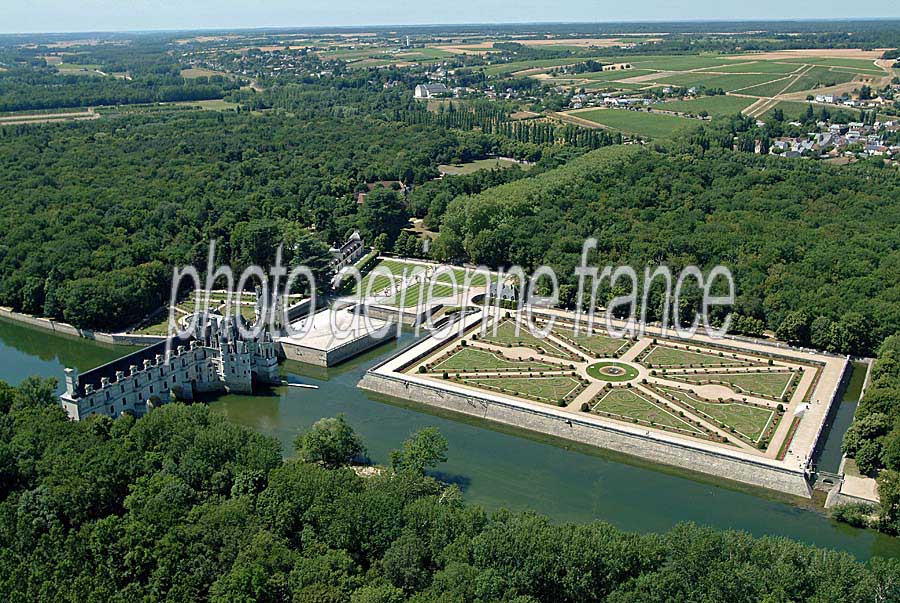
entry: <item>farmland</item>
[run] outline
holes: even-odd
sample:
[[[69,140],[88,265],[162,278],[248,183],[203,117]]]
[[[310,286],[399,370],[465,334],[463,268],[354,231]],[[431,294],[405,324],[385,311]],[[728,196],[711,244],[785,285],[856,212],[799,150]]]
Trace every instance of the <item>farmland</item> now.
[[[664,114],[642,111],[611,109],[596,109],[596,110],[577,112],[577,117],[591,121],[624,133],[653,137],[664,137],[669,136],[680,130],[696,124],[696,122],[687,118]]]
[[[739,113],[753,103],[753,99],[744,97],[716,95],[718,96],[703,96],[692,100],[678,101],[669,101],[655,107],[655,109],[698,115],[705,112],[710,115],[729,115]]]

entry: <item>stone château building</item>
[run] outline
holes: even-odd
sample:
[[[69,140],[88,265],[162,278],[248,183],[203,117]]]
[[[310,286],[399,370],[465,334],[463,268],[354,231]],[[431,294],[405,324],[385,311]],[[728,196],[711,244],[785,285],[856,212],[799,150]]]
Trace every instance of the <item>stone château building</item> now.
[[[66,391],[60,396],[62,406],[71,419],[78,420],[97,414],[115,417],[127,411],[141,417],[157,405],[167,403],[173,399],[192,400],[195,394],[225,392],[252,393],[254,383],[272,384],[280,382],[275,344],[269,333],[264,331],[254,339],[243,338],[237,326],[240,316],[226,318],[211,314],[206,321],[201,320],[195,332],[187,339],[171,338],[171,342],[164,340],[107,364],[79,374],[74,369],[66,368]]]

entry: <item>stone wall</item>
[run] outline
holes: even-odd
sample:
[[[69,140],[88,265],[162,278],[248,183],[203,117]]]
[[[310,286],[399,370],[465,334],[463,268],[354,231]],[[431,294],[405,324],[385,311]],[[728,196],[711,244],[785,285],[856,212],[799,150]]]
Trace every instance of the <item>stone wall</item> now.
[[[612,450],[655,462],[682,468],[809,499],[812,492],[804,472],[779,467],[769,464],[699,449],[656,437],[651,433],[637,434],[573,417],[569,418],[520,406],[458,393],[369,370],[358,385],[363,389],[401,399],[414,401],[544,434]]]
[[[16,312],[8,308],[0,308],[0,317],[41,329],[64,335],[79,337],[109,344],[142,346],[156,343],[163,340],[162,336],[145,335],[122,333],[112,334],[77,328],[67,323]]]
[[[380,334],[380,329],[359,338],[348,341],[334,348],[326,350],[283,341],[277,343],[279,355],[287,359],[323,367],[334,366],[381,344],[396,338],[399,331],[398,325],[389,325],[387,334]]]

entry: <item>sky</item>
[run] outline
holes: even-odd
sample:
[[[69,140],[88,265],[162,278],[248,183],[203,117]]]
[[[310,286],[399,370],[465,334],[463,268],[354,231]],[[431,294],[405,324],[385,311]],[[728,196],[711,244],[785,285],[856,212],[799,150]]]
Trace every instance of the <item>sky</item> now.
[[[716,0],[454,0],[437,2],[425,0],[0,0],[0,33],[103,31],[277,27],[536,22],[574,22],[691,20],[822,19],[900,17],[900,2],[896,0],[867,0],[861,3],[842,0],[754,0],[741,2]]]

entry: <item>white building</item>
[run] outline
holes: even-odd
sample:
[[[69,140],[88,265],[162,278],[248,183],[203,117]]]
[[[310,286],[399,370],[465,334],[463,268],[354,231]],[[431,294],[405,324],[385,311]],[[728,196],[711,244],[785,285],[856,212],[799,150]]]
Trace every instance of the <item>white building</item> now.
[[[421,99],[426,99],[435,97],[440,95],[444,95],[450,92],[446,85],[438,82],[439,83],[429,83],[417,85],[414,92],[414,98]]]
[[[174,397],[190,401],[197,393],[227,392],[252,393],[254,383],[280,383],[275,343],[266,331],[253,339],[242,338],[236,324],[238,317],[225,319],[220,316],[211,316],[206,325],[198,324],[196,332],[186,340],[175,338],[164,340],[104,365],[80,374],[70,367],[65,370],[66,391],[60,396],[61,405],[71,420],[80,420],[93,415],[117,416],[127,412],[142,416],[158,405],[167,403]]]

